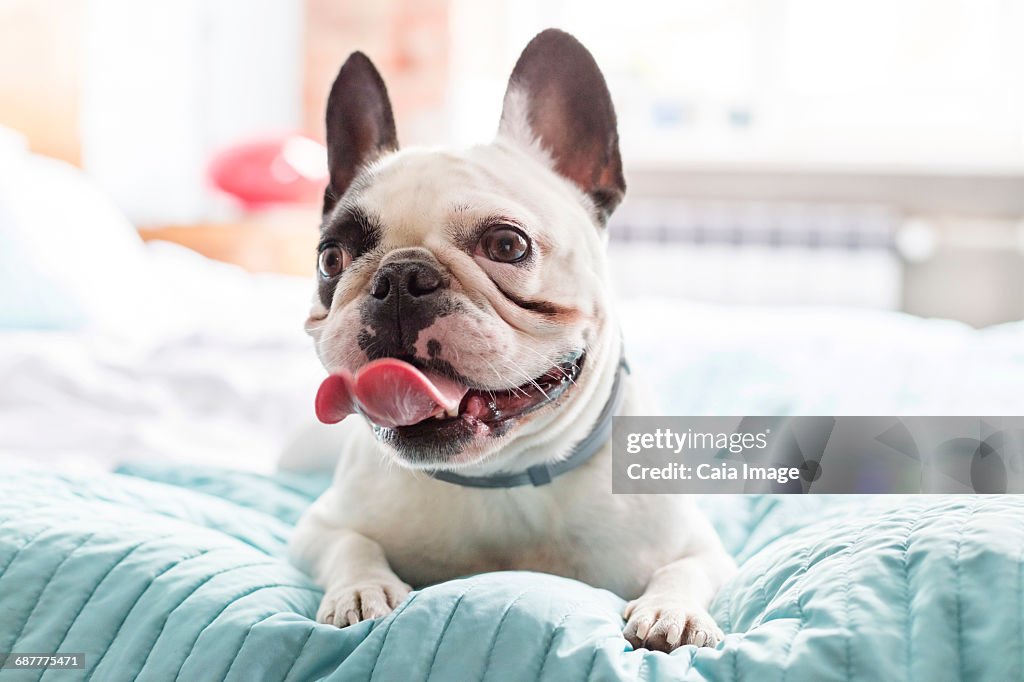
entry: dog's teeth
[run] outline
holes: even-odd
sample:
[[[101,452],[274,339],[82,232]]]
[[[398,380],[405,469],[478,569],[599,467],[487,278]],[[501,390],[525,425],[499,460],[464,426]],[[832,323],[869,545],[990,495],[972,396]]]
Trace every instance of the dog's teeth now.
[[[456,406],[452,408],[447,410],[446,411],[447,416],[453,418],[458,416],[458,406]]]

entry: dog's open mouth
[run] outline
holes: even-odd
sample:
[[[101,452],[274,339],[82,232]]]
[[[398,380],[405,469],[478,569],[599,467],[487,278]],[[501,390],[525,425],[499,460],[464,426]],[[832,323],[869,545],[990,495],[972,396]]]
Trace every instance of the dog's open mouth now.
[[[316,398],[316,413],[321,422],[330,424],[338,422],[353,413],[362,413],[376,426],[390,429],[418,431],[449,426],[454,422],[477,429],[486,428],[533,411],[557,399],[577,379],[585,355],[579,351],[555,365],[542,375],[518,387],[501,390],[493,390],[474,388],[436,371],[422,370],[409,362],[395,358],[382,358],[367,364],[354,374],[343,372],[332,374],[321,385]]]

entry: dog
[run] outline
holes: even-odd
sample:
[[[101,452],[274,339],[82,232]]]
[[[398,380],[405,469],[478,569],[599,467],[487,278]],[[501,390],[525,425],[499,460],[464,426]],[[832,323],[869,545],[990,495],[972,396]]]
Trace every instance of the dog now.
[[[294,563],[308,571],[325,592],[316,620],[342,627],[387,615],[415,588],[476,572],[525,569],[566,576],[612,591],[626,600],[624,637],[636,648],[670,651],[682,645],[715,646],[724,635],[708,612],[709,602],[736,568],[711,526],[687,495],[612,495],[610,416],[648,413],[628,370],[607,284],[606,221],[625,194],[615,112],[603,75],[588,50],[568,33],[552,29],[539,33],[526,47],[512,72],[494,142],[464,150],[400,149],[385,84],[369,59],[357,51],[346,60],[331,89],[326,112],[329,183],[325,193],[318,260],[318,286],[306,328],[329,375],[316,396],[317,415],[325,423],[341,422],[344,443],[332,485],[300,519],[289,546]]]

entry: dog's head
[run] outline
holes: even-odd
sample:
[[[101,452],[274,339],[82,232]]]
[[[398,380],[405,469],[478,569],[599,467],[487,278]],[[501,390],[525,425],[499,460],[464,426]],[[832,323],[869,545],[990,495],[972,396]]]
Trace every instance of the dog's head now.
[[[307,325],[324,366],[333,374],[318,394],[318,413],[323,421],[335,421],[356,410],[374,422],[379,439],[407,466],[444,468],[482,461],[526,436],[543,431],[578,402],[606,400],[595,393],[599,373],[607,375],[609,346],[618,341],[608,309],[604,223],[625,192],[614,109],[604,80],[591,54],[569,34],[548,29],[527,45],[511,76],[495,141],[462,151],[399,149],[386,88],[371,62],[360,52],[349,57],[336,78],[327,105],[327,139],[330,180],[325,196],[318,265],[318,290]]]

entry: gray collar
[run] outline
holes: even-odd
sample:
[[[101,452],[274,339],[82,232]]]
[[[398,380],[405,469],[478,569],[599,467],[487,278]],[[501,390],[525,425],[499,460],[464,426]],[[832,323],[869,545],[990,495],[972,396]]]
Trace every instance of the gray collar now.
[[[628,374],[630,370],[623,354],[620,359],[610,395],[591,431],[573,449],[568,457],[559,461],[534,465],[519,473],[504,473],[485,476],[465,476],[450,471],[432,470],[426,472],[436,479],[458,485],[477,488],[509,488],[527,485],[540,486],[550,483],[553,479],[583,464],[596,454],[607,442],[611,436],[613,417],[621,404],[624,392],[623,381],[623,374]]]

